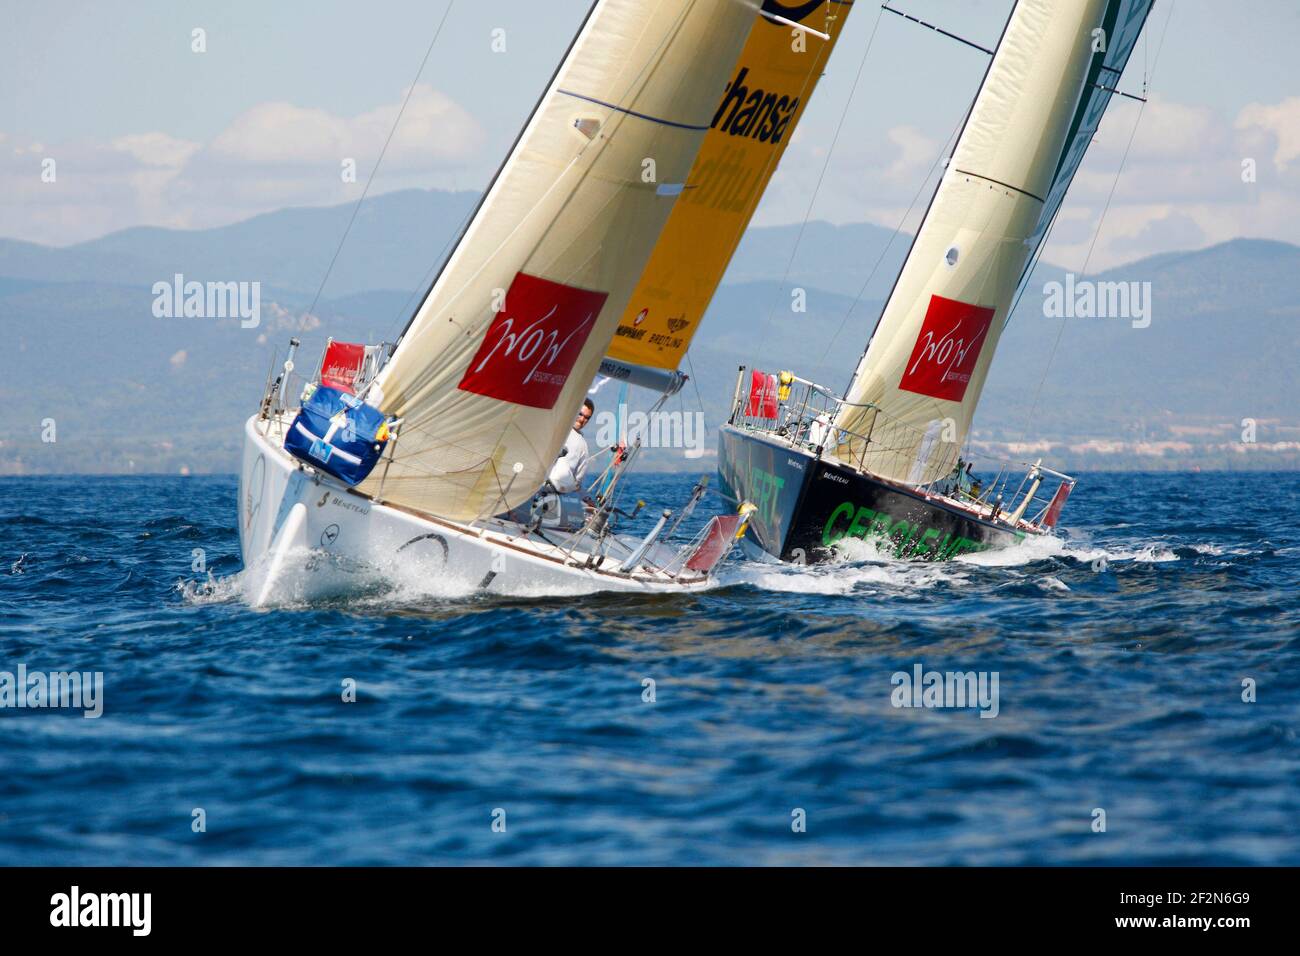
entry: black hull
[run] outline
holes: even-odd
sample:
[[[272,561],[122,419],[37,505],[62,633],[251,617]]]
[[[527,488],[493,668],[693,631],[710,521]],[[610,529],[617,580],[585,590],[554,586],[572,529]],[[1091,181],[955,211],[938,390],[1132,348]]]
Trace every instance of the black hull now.
[[[905,487],[885,482],[779,441],[726,425],[720,430],[719,465],[720,492],[735,505],[748,499],[757,509],[750,518],[746,540],[774,558],[799,563],[812,563],[832,558],[834,542],[844,537],[869,538],[888,544],[897,556],[927,560],[948,560],[958,555],[1016,544],[1025,534],[981,519]]]

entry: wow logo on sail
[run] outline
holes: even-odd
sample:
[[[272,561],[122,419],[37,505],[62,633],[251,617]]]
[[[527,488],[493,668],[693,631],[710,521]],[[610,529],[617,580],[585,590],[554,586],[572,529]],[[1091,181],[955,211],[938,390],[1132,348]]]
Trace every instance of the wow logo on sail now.
[[[495,315],[480,346],[458,387],[462,390],[529,407],[549,409],[555,405],[609,294],[574,287],[518,272],[511,284],[501,308]]]
[[[905,390],[944,400],[962,401],[995,310],[933,295],[916,343],[898,387]]]

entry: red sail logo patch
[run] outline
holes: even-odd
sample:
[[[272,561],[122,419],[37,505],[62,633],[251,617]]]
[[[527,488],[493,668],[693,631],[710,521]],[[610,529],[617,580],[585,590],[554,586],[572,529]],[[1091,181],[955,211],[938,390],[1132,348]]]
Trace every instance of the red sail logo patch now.
[[[933,295],[910,359],[899,384],[900,389],[944,400],[962,401],[995,310]]]
[[[504,306],[498,311],[458,387],[462,390],[529,407],[550,409],[555,405],[609,294],[574,287],[518,272],[507,291]]]

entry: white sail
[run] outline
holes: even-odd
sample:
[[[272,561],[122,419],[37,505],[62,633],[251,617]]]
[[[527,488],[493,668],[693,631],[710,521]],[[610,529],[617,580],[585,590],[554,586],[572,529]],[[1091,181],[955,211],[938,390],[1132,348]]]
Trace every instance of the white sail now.
[[[970,426],[1008,310],[1089,143],[1148,12],[1151,0],[1018,0],[959,140],[834,424],[854,436],[832,452],[873,474],[897,481],[926,484],[950,469]]]
[[[452,255],[377,380],[383,411],[402,419],[387,459],[361,487],[391,503],[462,521],[515,506],[530,497],[547,476],[697,153],[750,27],[754,11],[738,0],[603,0],[594,6],[576,40]]]

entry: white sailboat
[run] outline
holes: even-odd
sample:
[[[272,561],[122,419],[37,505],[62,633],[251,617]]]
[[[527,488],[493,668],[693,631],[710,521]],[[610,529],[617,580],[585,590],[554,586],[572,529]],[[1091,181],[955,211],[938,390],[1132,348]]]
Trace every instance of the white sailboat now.
[[[820,13],[823,26],[837,19],[838,0],[791,12],[774,0],[758,5],[737,0],[598,0],[445,265],[393,349],[348,346],[303,377],[295,370],[294,342],[280,374],[268,383],[259,411],[246,422],[239,494],[240,539],[251,602],[264,605],[350,592],[364,581],[415,577],[479,591],[517,595],[594,590],[655,591],[703,588],[746,526],[749,506],[713,518],[694,539],[675,546],[666,543],[703,494],[702,483],[678,515],[665,510],[649,534],[629,541],[615,533],[624,476],[638,449],[614,458],[590,509],[578,523],[558,526],[536,495],[562,447],[589,384],[599,371],[671,394],[683,381],[675,366],[699,320],[829,54],[829,34],[799,25]],[[619,341],[654,343],[663,354],[652,361],[607,352],[621,322],[634,330]],[[794,95],[769,93],[752,80],[767,76],[797,83]],[[680,349],[646,334],[658,321],[675,330]],[[664,309],[688,286],[690,317]],[[824,44],[817,53],[803,54],[804,30]],[[725,148],[742,156],[722,165],[714,155]],[[728,114],[728,94],[743,101]],[[708,237],[731,242],[716,249]]]
[[[740,374],[729,423],[720,431],[719,472],[724,495],[756,504],[745,545],[757,556],[804,562],[828,559],[843,538],[876,538],[900,556],[940,560],[1048,533],[1054,528],[1076,480],[1034,461],[1016,486],[1010,469],[978,488],[960,457],[999,337],[1115,89],[1151,8],[1152,0],[1017,0],[939,184],[851,382],[842,394],[788,372]]]

